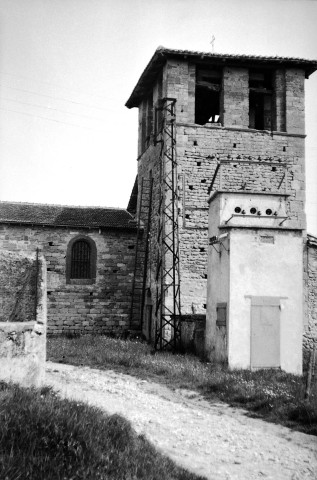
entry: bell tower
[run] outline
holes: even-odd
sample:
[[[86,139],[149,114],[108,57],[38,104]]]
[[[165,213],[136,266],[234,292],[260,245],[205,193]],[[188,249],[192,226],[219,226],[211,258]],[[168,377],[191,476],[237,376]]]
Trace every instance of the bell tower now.
[[[224,313],[224,307],[218,305],[227,303],[226,318],[230,315],[230,301],[214,293],[225,271],[234,267],[228,260],[234,258],[232,245],[225,251],[226,242],[232,243],[234,232],[240,232],[248,240],[246,232],[256,236],[258,243],[272,252],[280,242],[292,233],[297,252],[306,227],[304,208],[305,192],[304,140],[305,136],[304,99],[304,80],[317,69],[317,62],[304,59],[234,55],[176,50],[159,47],[145,69],[126,104],[128,108],[138,107],[139,112],[138,177],[138,214],[140,233],[138,264],[142,266],[140,288],[134,290],[133,298],[139,307],[138,312],[131,314],[131,327],[142,328],[144,333],[154,339],[157,349],[176,348],[180,341],[182,317],[186,316],[193,323],[206,317],[206,350],[211,355],[222,355],[230,359],[229,326],[219,351],[217,333],[217,307]],[[246,293],[250,305],[263,293]],[[218,244],[221,254],[214,252],[221,235],[228,235]],[[288,295],[284,291],[274,295],[280,298]],[[212,259],[208,265],[208,251]],[[271,291],[263,296],[274,296]],[[281,301],[278,308],[285,308]]]

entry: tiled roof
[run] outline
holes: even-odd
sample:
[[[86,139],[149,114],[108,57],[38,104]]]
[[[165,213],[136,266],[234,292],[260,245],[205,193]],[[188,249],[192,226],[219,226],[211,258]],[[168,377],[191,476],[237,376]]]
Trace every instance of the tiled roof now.
[[[292,67],[302,68],[305,72],[307,79],[311,73],[317,70],[317,60],[311,60],[300,58],[272,56],[246,55],[224,54],[205,52],[171,49],[163,47],[158,47],[150,61],[141,76],[126,104],[127,108],[137,107],[144,95],[146,95],[150,87],[157,77],[158,73],[168,58],[185,58],[202,63],[212,63],[215,65],[236,65],[248,67],[251,66],[260,66],[264,64],[269,64],[277,66]]]
[[[93,227],[98,227],[128,229],[135,228],[136,225],[131,214],[124,209],[96,207],[68,206],[11,202],[0,202],[0,223],[25,224],[56,226]]]

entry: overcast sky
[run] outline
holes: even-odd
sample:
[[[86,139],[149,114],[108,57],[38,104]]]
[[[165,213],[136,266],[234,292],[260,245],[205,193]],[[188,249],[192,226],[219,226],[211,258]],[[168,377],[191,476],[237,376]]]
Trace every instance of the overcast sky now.
[[[171,48],[210,51],[212,35],[216,37],[215,52],[226,53],[290,56],[317,59],[317,0],[0,0],[0,200],[79,205],[94,205],[126,207],[137,171],[137,109],[128,110],[124,105],[144,68],[159,45]],[[306,110],[307,208],[309,233],[317,234],[317,72],[306,83]]]

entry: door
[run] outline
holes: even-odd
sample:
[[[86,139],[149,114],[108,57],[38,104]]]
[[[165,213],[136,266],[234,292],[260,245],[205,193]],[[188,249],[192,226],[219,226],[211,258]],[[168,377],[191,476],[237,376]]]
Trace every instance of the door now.
[[[270,304],[270,300],[260,296],[261,301],[256,304],[251,305],[251,368],[276,368],[280,367],[280,309],[279,304]]]

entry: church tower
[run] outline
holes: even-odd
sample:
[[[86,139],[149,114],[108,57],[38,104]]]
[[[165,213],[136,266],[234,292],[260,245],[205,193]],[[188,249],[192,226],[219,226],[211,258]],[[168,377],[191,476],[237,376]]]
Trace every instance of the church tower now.
[[[239,247],[246,257],[250,245],[242,233],[247,231],[269,250],[274,235],[269,229],[278,230],[282,251],[290,234],[294,240],[293,254],[300,252],[306,226],[304,209],[305,195],[305,173],[304,150],[305,128],[304,105],[304,80],[317,69],[317,62],[304,59],[239,55],[228,55],[167,49],[159,46],[145,69],[126,104],[128,108],[139,107],[138,180],[138,199],[137,216],[140,228],[137,247],[133,302],[141,311],[131,310],[131,328],[140,327],[159,349],[177,346],[180,338],[181,318],[188,316],[194,321],[207,314],[207,351],[228,357],[228,320],[231,295],[214,293],[231,288],[231,283],[225,279],[240,263],[230,263],[234,255],[239,255]],[[238,230],[242,235],[235,240],[236,250],[230,249],[230,234]],[[248,304],[257,303],[256,297],[275,295],[252,291]],[[257,282],[253,273],[250,281]],[[247,288],[242,295],[248,296]],[[239,282],[239,274],[234,279]]]

